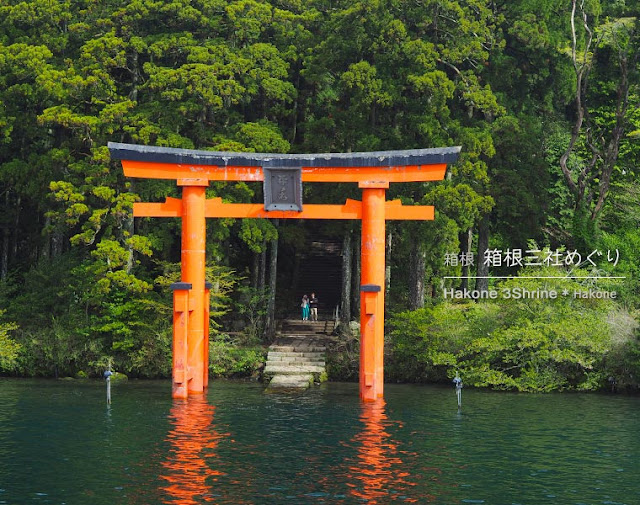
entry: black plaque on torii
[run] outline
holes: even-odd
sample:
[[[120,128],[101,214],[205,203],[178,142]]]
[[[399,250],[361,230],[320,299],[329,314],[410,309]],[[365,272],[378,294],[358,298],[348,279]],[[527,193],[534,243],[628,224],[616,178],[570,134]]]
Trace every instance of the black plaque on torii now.
[[[263,167],[264,173],[264,181],[263,185],[264,199],[264,207],[266,211],[291,211],[302,212],[302,172],[301,168],[291,167],[267,167]]]

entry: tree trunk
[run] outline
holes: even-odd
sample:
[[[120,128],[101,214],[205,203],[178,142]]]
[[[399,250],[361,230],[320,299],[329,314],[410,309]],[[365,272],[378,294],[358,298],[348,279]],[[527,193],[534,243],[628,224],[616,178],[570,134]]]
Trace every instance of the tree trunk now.
[[[429,282],[425,284],[425,298],[434,298],[435,294],[434,291],[433,276],[429,276]]]
[[[260,272],[260,253],[254,252],[252,256],[251,281],[250,279],[251,288],[258,289],[259,278]]]
[[[134,50],[131,59],[131,77],[132,87],[129,96],[130,100],[137,101],[138,95],[138,89],[139,83],[141,76],[139,62],[139,55],[138,51]]]
[[[576,34],[575,21],[577,6],[577,0],[572,0],[571,26],[572,36],[572,58],[574,69],[576,76],[576,95],[575,99],[576,109],[576,117],[572,129],[569,145],[559,159],[559,163],[569,189],[574,195],[578,205],[583,198],[586,188],[585,179],[588,171],[584,168],[580,173],[577,183],[574,179],[568,163],[569,158],[575,147],[582,128],[585,117],[585,112],[583,100],[583,96],[586,92],[587,77],[590,71],[593,59],[587,57],[593,40],[593,34],[587,24],[586,12],[582,11],[584,27],[587,35],[584,54],[582,58],[578,54],[577,46],[578,38]]]
[[[424,307],[425,295],[425,274],[426,254],[421,245],[417,240],[412,243],[410,254],[409,291],[409,306],[410,310],[415,310]]]
[[[8,221],[5,221],[3,228],[2,247],[0,263],[1,263],[0,270],[0,280],[5,281],[8,275],[9,248],[10,236],[10,229]],[[5,193],[5,212],[7,212],[9,208],[9,193],[8,189]]]
[[[269,276],[269,284],[267,308],[267,317],[265,333],[267,338],[271,338],[275,333],[275,311],[276,289],[277,270],[278,248],[278,239],[277,237],[270,242],[270,253]],[[279,219],[275,219],[274,224],[277,228],[279,223]]]
[[[461,252],[466,256],[464,257],[469,258],[471,251],[473,238],[472,233],[472,228],[469,228],[463,235],[461,242]],[[461,274],[462,276],[460,288],[461,290],[468,289],[470,283],[468,278],[470,274],[469,262],[465,260],[462,264],[462,269]]]
[[[299,93],[295,94],[293,109],[293,120],[291,140],[292,145],[297,143],[298,129],[298,116],[300,112],[299,101]],[[300,69],[296,69],[296,89],[300,90]]]
[[[621,74],[620,80],[616,92],[617,96],[615,118],[615,125],[612,130],[610,139],[604,151],[602,173],[600,178],[598,195],[591,216],[591,220],[596,220],[600,213],[604,204],[609,191],[611,177],[617,161],[620,149],[620,144],[625,134],[627,123],[627,115],[629,107],[630,81],[629,83],[629,62],[632,69],[640,56],[637,52],[630,63],[627,59],[627,55],[619,54],[619,66]]]
[[[341,298],[340,319],[340,323],[344,325],[348,325],[351,319],[351,298],[352,276],[352,232],[350,229],[345,235],[343,239],[342,250],[342,283]]]
[[[489,220],[486,215],[480,222],[478,229],[478,251],[476,259],[476,268],[477,276],[475,289],[479,291],[488,291],[488,282],[489,266],[484,262],[485,253],[489,246]]]
[[[126,245],[127,249],[128,253],[126,268],[126,273],[130,274],[133,269],[135,258],[135,251],[131,245]],[[123,228],[127,232],[129,237],[133,236],[135,232],[134,227],[134,218],[132,212],[128,217],[124,219]],[[126,239],[124,243],[126,244]]]
[[[5,227],[3,231],[3,237],[1,257],[0,276],[0,280],[5,281],[8,275],[8,256],[9,246],[8,227]]]
[[[45,216],[45,221],[43,230],[44,240],[42,246],[40,250],[39,258],[45,260],[49,259],[51,256],[51,243],[52,239],[51,224],[51,219],[49,216]]]
[[[21,196],[18,194],[15,208],[16,210],[14,225],[13,234],[13,242],[11,250],[11,260],[15,261],[17,257],[18,253],[18,246],[19,228],[20,224],[19,219],[20,219],[21,201]]]
[[[64,236],[59,229],[55,227],[52,233],[51,238],[51,258],[55,258],[61,255],[63,251],[64,241]]]
[[[260,254],[260,261],[259,282],[258,287],[262,292],[266,287],[266,267],[267,247],[267,243],[265,240],[263,243],[262,251]]]
[[[575,112],[576,118],[573,125],[568,146],[560,158],[559,163],[568,187],[575,197],[575,209],[582,208],[591,210],[591,220],[596,221],[608,196],[611,179],[618,157],[621,143],[628,125],[630,86],[629,71],[636,67],[640,52],[634,43],[621,44],[617,43],[612,44],[612,49],[617,48],[617,57],[616,61],[620,74],[616,87],[616,102],[613,127],[610,129],[594,122],[587,101],[587,83],[594,64],[599,43],[605,35],[605,30],[592,30],[588,23],[588,18],[583,1],[572,0],[572,7],[570,21],[572,39],[571,52],[576,80]],[[568,159],[579,146],[581,138],[591,153],[590,159],[584,161],[582,169],[578,172],[569,167]],[[576,28],[576,17],[584,31],[584,35],[580,35]],[[582,54],[578,54],[578,43],[583,40],[584,47]]]

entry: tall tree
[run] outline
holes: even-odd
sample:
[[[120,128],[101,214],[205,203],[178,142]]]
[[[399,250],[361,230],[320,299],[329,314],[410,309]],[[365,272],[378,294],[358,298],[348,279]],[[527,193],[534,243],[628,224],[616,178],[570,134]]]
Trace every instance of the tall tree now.
[[[567,184],[574,196],[577,211],[588,215],[589,219],[594,220],[599,216],[608,195],[612,178],[625,135],[629,130],[630,112],[637,110],[640,103],[638,72],[638,61],[640,54],[639,20],[634,17],[610,19],[598,23],[599,6],[597,2],[590,4],[577,0],[572,0],[570,13],[571,37],[570,53],[575,75],[575,89],[574,118],[569,143],[559,162]]]

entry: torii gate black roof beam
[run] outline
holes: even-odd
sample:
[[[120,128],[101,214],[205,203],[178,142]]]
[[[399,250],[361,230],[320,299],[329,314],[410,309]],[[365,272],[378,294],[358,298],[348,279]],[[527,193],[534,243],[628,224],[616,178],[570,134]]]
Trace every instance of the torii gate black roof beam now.
[[[183,149],[108,142],[111,159],[186,165],[206,165],[224,167],[230,166],[257,167],[346,167],[392,167],[449,164],[457,161],[461,148],[460,146],[441,148],[345,153],[289,154],[255,153],[241,153]]]

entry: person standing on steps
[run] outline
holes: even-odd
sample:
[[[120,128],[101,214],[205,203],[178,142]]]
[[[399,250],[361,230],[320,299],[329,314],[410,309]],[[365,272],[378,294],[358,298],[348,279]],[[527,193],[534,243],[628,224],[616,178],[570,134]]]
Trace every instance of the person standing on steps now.
[[[309,301],[311,320],[316,321],[318,320],[318,299],[315,294],[315,293],[312,292]]]
[[[305,293],[302,298],[301,306],[302,310],[302,320],[306,322],[309,318],[310,309],[309,304],[309,299],[308,297]]]

